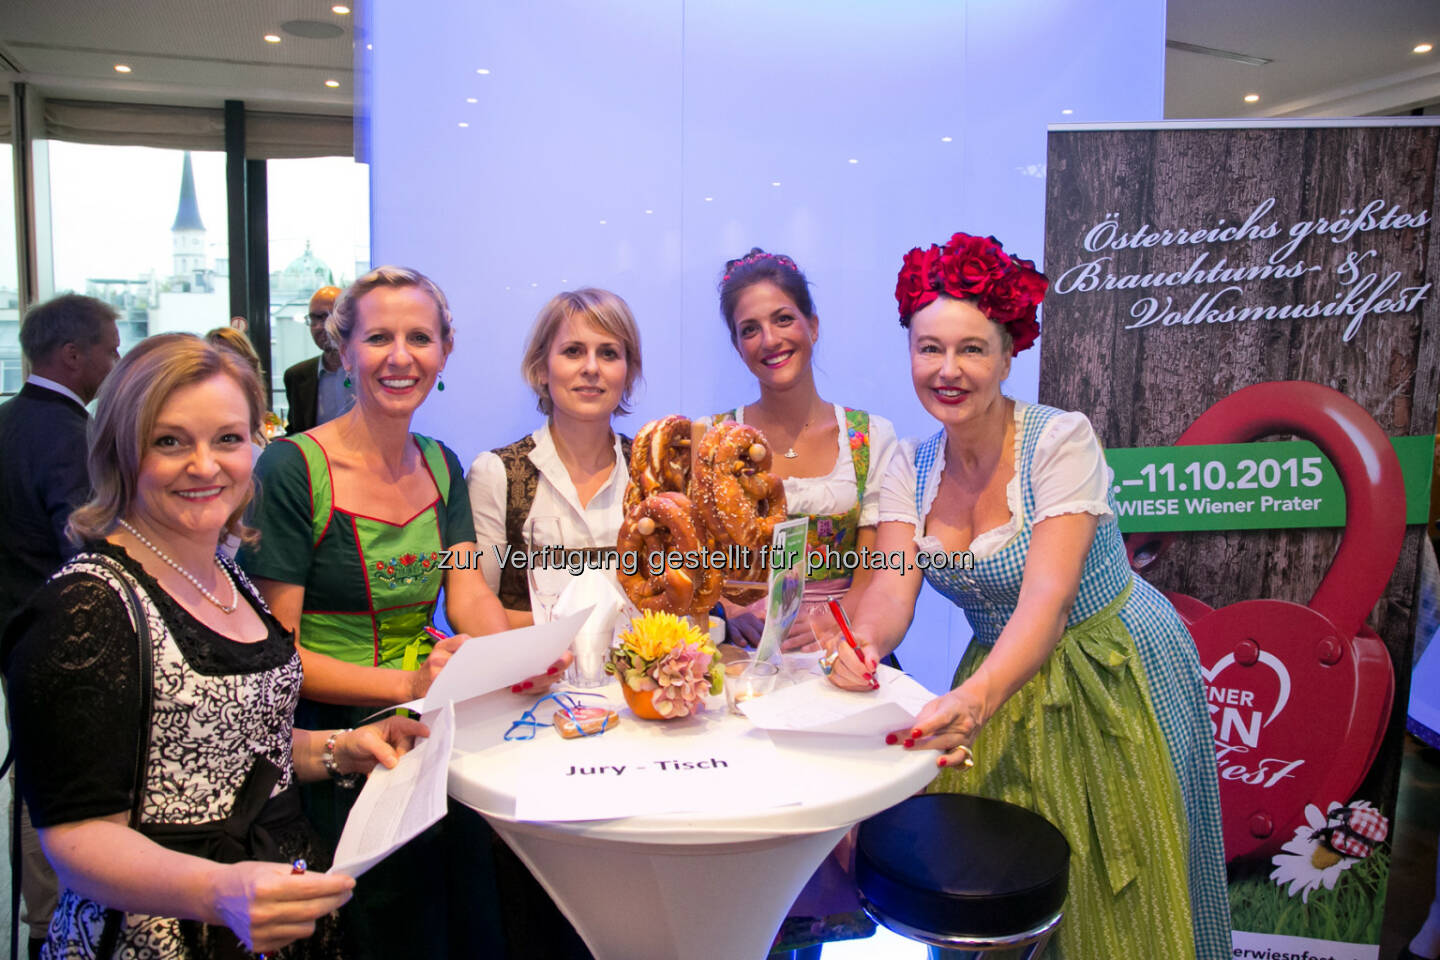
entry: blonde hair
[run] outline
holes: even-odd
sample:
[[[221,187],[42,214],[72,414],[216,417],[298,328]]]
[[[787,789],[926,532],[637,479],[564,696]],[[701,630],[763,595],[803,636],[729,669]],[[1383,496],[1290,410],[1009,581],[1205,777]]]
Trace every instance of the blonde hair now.
[[[326,322],[326,331],[337,350],[347,342],[358,317],[358,301],[367,294],[380,287],[404,288],[413,287],[420,289],[434,301],[439,313],[441,340],[448,344],[453,341],[452,316],[447,299],[439,287],[425,275],[413,269],[396,266],[380,266],[358,278],[337,297]]]
[[[234,327],[224,326],[209,331],[205,336],[206,341],[216,346],[231,349],[245,359],[252,366],[263,387],[264,373],[260,358],[247,334]]]
[[[536,394],[538,410],[548,416],[554,407],[543,379],[547,370],[549,352],[559,328],[568,318],[583,321],[618,339],[623,346],[627,365],[626,380],[616,412],[622,416],[630,412],[627,405],[633,387],[642,374],[640,336],[632,312],[623,298],[606,290],[589,287],[557,294],[540,311],[528,336],[522,360],[521,373]]]
[[[260,430],[264,409],[263,392],[253,368],[232,350],[216,346],[190,333],[167,333],[142,340],[120,360],[100,388],[95,417],[89,428],[88,467],[93,490],[91,498],[71,514],[66,533],[75,544],[107,536],[134,505],[140,467],[160,410],[174,391],[222,375],[230,377],[246,396],[252,436]],[[240,521],[254,493],[253,486],[226,522],[227,532],[251,543],[258,535]]]

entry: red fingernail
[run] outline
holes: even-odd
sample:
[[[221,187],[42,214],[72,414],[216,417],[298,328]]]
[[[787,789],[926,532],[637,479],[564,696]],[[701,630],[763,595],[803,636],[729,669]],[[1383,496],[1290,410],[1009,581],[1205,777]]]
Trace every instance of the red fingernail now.
[[[918,738],[922,735],[922,731],[918,728],[912,729],[911,736],[913,738]]]
[[[559,668],[555,666],[550,666],[547,671],[547,675],[553,675],[559,672]]]
[[[937,762],[938,766],[943,767],[947,766],[948,762],[947,758],[943,756],[939,757]]]
[[[522,688],[520,684],[516,684],[511,687],[511,693],[516,693],[521,692]]]
[[[868,680],[873,682],[873,675],[874,674],[870,673],[863,674],[864,679]]]
[[[906,739],[903,744],[905,748],[909,748],[913,747],[914,743],[914,739]]]
[[[898,738],[896,734],[891,733],[886,735],[885,741],[887,745],[893,745],[898,742]]]
[[[533,685],[533,681],[526,680],[522,686],[522,690],[531,688]]]

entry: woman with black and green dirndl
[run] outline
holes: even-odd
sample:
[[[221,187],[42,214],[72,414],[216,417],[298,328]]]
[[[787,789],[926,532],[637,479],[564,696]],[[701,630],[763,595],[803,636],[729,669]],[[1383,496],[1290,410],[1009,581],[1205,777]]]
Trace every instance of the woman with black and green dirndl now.
[[[442,291],[420,273],[384,266],[359,279],[337,300],[328,325],[356,394],[356,406],[338,418],[268,448],[259,461],[260,492],[254,519],[262,539],[239,557],[278,618],[296,631],[305,675],[297,714],[317,728],[348,728],[375,709],[421,697],[464,636],[506,629],[504,611],[469,559],[476,549],[468,496],[456,455],[431,438],[410,434],[411,417],[439,378],[453,343],[449,310]],[[445,956],[449,929],[494,909],[493,883],[488,876],[449,875],[448,882],[416,884],[416,877],[445,878],[458,868],[447,853],[474,845],[448,835],[467,826],[452,815],[367,873],[357,884],[354,901],[342,912],[352,952],[359,957]],[[359,788],[337,782],[317,785],[304,800],[320,834],[335,842]],[[437,643],[427,634],[443,586],[447,621],[456,636]]]

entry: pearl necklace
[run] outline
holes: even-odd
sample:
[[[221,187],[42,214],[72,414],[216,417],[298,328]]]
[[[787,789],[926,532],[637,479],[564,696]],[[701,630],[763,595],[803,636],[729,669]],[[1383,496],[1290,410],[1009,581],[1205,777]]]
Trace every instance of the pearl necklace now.
[[[124,519],[117,519],[117,523],[126,530],[160,559],[187,579],[204,598],[228,615],[233,613],[238,607],[238,590],[227,569],[217,556],[214,561],[230,587],[231,601],[229,605],[223,603],[200,583],[199,579],[169,556]]]

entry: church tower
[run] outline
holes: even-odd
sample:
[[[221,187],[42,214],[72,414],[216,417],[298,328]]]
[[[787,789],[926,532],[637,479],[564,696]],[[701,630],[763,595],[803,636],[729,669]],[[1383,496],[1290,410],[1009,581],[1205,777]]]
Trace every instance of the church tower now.
[[[175,280],[186,285],[182,289],[199,289],[204,287],[205,257],[205,228],[199,214],[190,151],[185,151],[184,156],[178,208],[172,229],[172,243]]]

